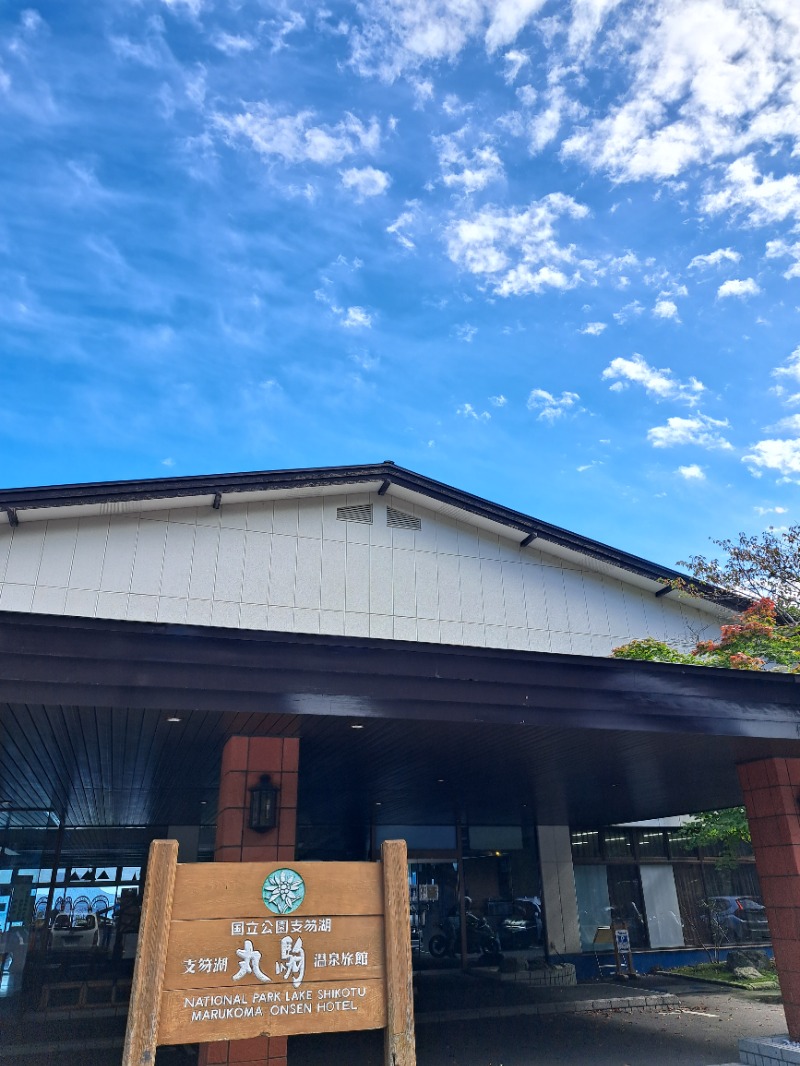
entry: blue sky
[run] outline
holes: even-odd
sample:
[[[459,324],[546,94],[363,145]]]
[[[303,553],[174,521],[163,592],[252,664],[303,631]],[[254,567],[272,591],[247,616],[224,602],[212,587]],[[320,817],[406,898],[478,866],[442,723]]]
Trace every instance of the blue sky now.
[[[670,565],[719,537],[797,522],[800,460],[800,7],[795,0],[571,0],[375,0],[362,4],[272,4],[258,0],[80,0],[29,5],[0,0],[0,483],[9,486],[392,460],[433,477]]]

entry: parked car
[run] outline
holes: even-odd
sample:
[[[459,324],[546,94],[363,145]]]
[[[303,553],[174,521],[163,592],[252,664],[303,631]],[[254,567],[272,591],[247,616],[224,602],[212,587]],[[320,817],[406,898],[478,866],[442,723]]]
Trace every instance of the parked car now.
[[[48,937],[47,948],[51,951],[73,950],[85,951],[97,948],[100,941],[100,929],[97,916],[92,913],[73,915],[63,913],[56,915]]]
[[[518,897],[511,903],[503,903],[499,901],[486,901],[490,911],[497,917],[497,935],[504,950],[524,949],[540,943],[542,939],[542,928],[541,905],[538,897]]]
[[[753,897],[745,896],[715,896],[705,901],[708,913],[712,934],[716,934],[715,939],[734,941],[766,940],[770,939],[766,910],[762,903]]]

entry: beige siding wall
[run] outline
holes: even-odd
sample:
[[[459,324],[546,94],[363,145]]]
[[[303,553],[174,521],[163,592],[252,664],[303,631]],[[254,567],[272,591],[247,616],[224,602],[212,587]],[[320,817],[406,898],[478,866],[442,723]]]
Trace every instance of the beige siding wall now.
[[[531,547],[522,550],[512,542],[386,495],[357,494],[241,505],[225,504],[218,512],[209,507],[96,518],[30,522],[0,529],[0,610],[311,633],[338,634],[604,656],[615,646],[639,635],[684,642],[700,631],[716,632],[707,613],[574,565]],[[337,521],[336,507],[371,502],[375,511],[373,525]],[[421,531],[389,528],[386,519],[386,504],[421,517]]]

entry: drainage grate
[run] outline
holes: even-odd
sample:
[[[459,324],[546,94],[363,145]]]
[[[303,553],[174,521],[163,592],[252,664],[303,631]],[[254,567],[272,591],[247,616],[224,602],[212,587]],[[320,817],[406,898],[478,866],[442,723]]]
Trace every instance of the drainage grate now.
[[[372,524],[373,520],[373,508],[372,504],[364,504],[360,505],[356,505],[337,507],[337,521],[353,522],[365,524]]]
[[[421,519],[417,516],[403,512],[391,507],[387,507],[387,526],[391,527],[415,530],[421,530]]]

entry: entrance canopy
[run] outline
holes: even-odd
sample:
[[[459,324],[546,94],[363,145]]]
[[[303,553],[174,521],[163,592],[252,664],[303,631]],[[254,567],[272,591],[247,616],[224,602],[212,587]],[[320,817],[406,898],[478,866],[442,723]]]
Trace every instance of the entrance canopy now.
[[[772,755],[800,755],[800,679],[793,675],[740,672],[579,656],[482,649],[360,638],[246,631],[0,612],[0,799],[5,810],[48,809],[69,825],[87,827],[193,825],[214,820],[220,754],[225,739],[234,734],[295,736],[301,739],[298,849],[302,855],[304,827],[418,824],[557,824],[587,827],[733,805],[741,801],[735,763]]]

